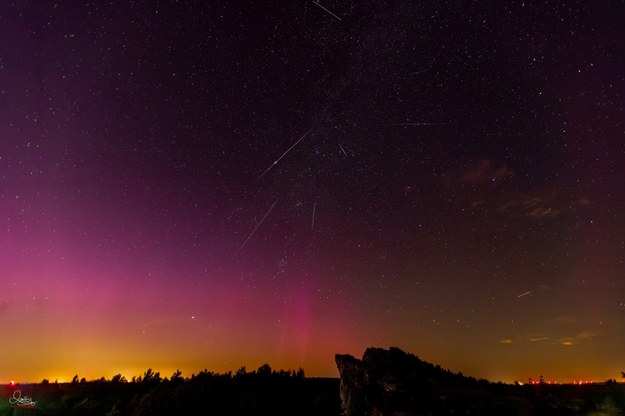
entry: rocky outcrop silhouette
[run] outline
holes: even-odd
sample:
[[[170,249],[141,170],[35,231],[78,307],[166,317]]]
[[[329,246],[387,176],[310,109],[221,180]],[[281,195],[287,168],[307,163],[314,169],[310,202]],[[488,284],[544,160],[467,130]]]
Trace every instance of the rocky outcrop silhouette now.
[[[364,369],[361,361],[350,355],[343,355],[337,354],[335,358],[340,376],[340,397],[342,405],[343,414],[346,416],[354,416],[366,414],[365,408],[364,385]]]
[[[532,406],[515,387],[501,383],[495,384],[454,373],[424,361],[397,348],[384,349],[378,348],[367,348],[361,361],[350,355],[336,355],[335,359],[340,375],[340,393],[343,416],[388,416],[445,415],[457,414],[468,415],[516,415],[537,414],[530,411]]]
[[[440,385],[444,383],[451,386],[459,384],[463,377],[451,373],[395,348],[387,350],[379,348],[367,348],[361,361],[350,355],[336,355],[336,361],[340,376],[340,392],[343,414],[349,416],[413,415],[447,407],[444,402],[446,398]]]
[[[343,416],[414,416],[433,415],[533,416],[625,415],[625,384],[614,381],[583,386],[562,384],[515,385],[495,383],[464,376],[460,373],[455,373],[424,361],[397,348],[384,349],[378,348],[367,348],[361,360],[349,355],[336,355],[336,362],[340,375],[340,395]]]

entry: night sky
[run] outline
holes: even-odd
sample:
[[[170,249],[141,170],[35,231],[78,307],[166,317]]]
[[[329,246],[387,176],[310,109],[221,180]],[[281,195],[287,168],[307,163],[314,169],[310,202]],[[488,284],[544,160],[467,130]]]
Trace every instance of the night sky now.
[[[54,380],[141,375],[149,366],[166,377],[179,367],[185,377],[205,369],[220,372],[269,363],[273,368],[303,368],[309,376],[337,376],[334,353],[362,354],[367,346],[396,346],[456,372],[507,382],[543,376],[548,380],[619,378],[625,367],[625,7],[623,1],[511,2],[463,1],[301,2],[214,1],[92,2],[3,1],[0,13],[0,382]]]

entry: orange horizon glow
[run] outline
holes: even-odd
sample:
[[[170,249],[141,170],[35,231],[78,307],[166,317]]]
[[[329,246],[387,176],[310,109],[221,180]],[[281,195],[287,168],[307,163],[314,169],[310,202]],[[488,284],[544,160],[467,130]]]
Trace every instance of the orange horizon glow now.
[[[625,361],[616,349],[603,356],[595,355],[594,350],[608,333],[618,330],[604,323],[599,331],[583,320],[560,319],[545,323],[537,330],[528,322],[513,330],[524,335],[510,336],[512,330],[502,326],[495,334],[482,338],[474,337],[471,328],[460,330],[454,320],[443,325],[423,323],[406,332],[401,311],[391,311],[398,319],[390,319],[363,305],[347,312],[340,301],[330,306],[321,304],[306,291],[285,292],[288,302],[268,308],[265,300],[276,295],[272,293],[251,293],[235,285],[222,287],[221,295],[207,298],[204,293],[188,293],[182,302],[171,303],[160,299],[167,294],[166,289],[157,287],[143,288],[129,279],[111,289],[107,284],[112,278],[100,273],[89,289],[98,295],[87,301],[82,297],[82,287],[71,287],[58,291],[48,289],[45,284],[33,286],[29,294],[19,291],[13,302],[24,306],[7,308],[3,316],[6,322],[26,322],[30,324],[13,326],[10,337],[0,344],[0,383],[8,383],[10,379],[36,383],[42,380],[70,382],[74,375],[90,380],[122,374],[128,380],[142,375],[149,368],[166,378],[180,368],[185,378],[205,370],[218,373],[233,372],[244,366],[251,372],[266,363],[275,369],[295,370],[302,368],[310,377],[339,377],[333,356],[348,353],[359,359],[368,346],[387,347],[396,346],[429,362],[472,377],[509,383],[526,381],[543,375],[545,379],[569,382],[576,380],[602,381],[620,378],[620,367],[625,368]],[[63,279],[51,273],[49,279]],[[19,285],[28,279],[14,282]],[[258,311],[264,311],[261,320]]]
[[[275,366],[268,362],[264,362],[257,366],[248,366],[244,365],[234,368],[226,368],[218,369],[214,368],[190,369],[183,370],[179,368],[167,367],[149,367],[136,371],[125,369],[118,371],[110,371],[99,375],[81,374],[74,372],[67,372],[51,373],[37,377],[27,378],[15,377],[7,381],[0,375],[0,385],[38,384],[45,380],[51,383],[71,383],[75,375],[80,381],[83,377],[88,382],[97,381],[103,378],[110,381],[113,376],[120,375],[124,377],[127,382],[131,382],[132,378],[142,376],[149,368],[160,375],[161,379],[169,379],[173,373],[180,369],[183,378],[189,378],[205,370],[218,374],[235,373],[243,366],[248,373],[257,370],[261,365],[269,364],[273,370],[297,370],[302,367],[290,368]],[[573,377],[571,378],[545,378],[543,385],[575,385],[600,384],[610,380],[623,384],[625,381],[608,377]],[[537,377],[525,377],[501,379],[485,379],[491,382],[502,382],[508,384],[518,383],[522,385],[541,385]],[[334,374],[330,373],[316,373],[307,371],[304,367],[306,377],[320,377],[339,378],[338,371]],[[485,378],[462,372],[464,376],[478,378]]]
[[[303,369],[307,377],[338,377],[338,371],[334,363],[334,353],[348,353],[357,358],[361,358],[366,346],[346,347],[336,351],[328,346],[324,353],[325,359],[319,359],[319,354],[309,354],[303,358],[292,353],[270,353],[270,347],[257,343],[258,349],[266,352],[262,357],[246,354],[243,348],[219,350],[215,348],[208,354],[198,354],[190,350],[186,351],[187,357],[183,358],[184,354],[179,354],[163,351],[145,354],[140,351],[150,345],[138,343],[130,350],[118,350],[110,349],[99,351],[93,348],[81,355],[75,348],[70,354],[60,354],[59,351],[71,351],[70,344],[59,344],[57,354],[49,353],[55,358],[55,362],[31,356],[27,359],[29,353],[14,355],[15,359],[4,363],[0,375],[0,384],[6,384],[13,380],[19,384],[38,383],[45,379],[50,382],[69,383],[76,374],[79,380],[84,378],[88,381],[98,380],[103,377],[107,380],[120,373],[128,382],[134,377],[142,376],[148,368],[160,373],[160,378],[170,378],[175,371],[180,370],[183,377],[187,378],[204,370],[221,374],[229,372],[234,373],[243,366],[249,372],[255,370],[264,364],[269,364],[273,370],[294,370]],[[480,360],[445,359],[438,350],[415,355],[424,360],[448,369],[453,372],[461,372],[466,376],[486,379],[492,382],[501,381],[508,384],[516,382],[527,384],[530,378],[537,382],[542,374],[546,383],[574,384],[580,381],[590,381],[598,383],[611,379],[621,382],[618,370],[609,367],[594,370],[588,366],[579,370],[572,368],[559,368],[555,366],[543,366],[538,360],[533,363],[527,360],[517,365],[511,365],[514,361],[508,363],[508,372],[498,372],[494,365],[487,372],[479,368]],[[415,353],[415,350],[406,349],[406,352]],[[211,355],[220,359],[210,359]]]

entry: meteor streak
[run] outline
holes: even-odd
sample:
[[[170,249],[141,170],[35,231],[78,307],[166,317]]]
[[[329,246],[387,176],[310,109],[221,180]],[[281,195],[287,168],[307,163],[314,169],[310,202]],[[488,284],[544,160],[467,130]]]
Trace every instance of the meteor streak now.
[[[348,157],[348,155],[341,144],[339,142],[339,146],[343,154],[347,157]]]
[[[401,123],[388,123],[384,125],[391,126],[426,126],[441,125],[445,125],[445,123],[433,122],[405,122]]]
[[[326,8],[316,1],[313,1],[314,5],[315,4],[322,9],[338,20],[341,21],[343,20],[340,18],[335,14]]]
[[[265,175],[285,156],[298,144],[313,130],[314,126],[313,126],[303,135],[289,148],[277,159],[256,179],[256,181],[260,180]]]
[[[270,213],[273,209],[276,204],[277,204],[278,200],[276,200],[258,223],[239,248],[235,254],[231,259],[231,263],[238,255],[245,246],[246,244],[255,233],[259,227]]]

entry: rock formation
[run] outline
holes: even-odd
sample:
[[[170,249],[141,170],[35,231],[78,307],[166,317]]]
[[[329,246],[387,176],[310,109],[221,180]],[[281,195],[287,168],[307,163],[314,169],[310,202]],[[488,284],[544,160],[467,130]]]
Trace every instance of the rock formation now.
[[[346,416],[356,416],[365,414],[365,401],[363,388],[364,376],[362,362],[350,355],[343,355],[337,354],[335,358],[340,376],[340,395],[343,413]]]
[[[397,348],[385,349],[368,347],[361,361],[349,355],[336,355],[336,361],[340,376],[340,394],[344,416],[394,416],[468,414],[472,415],[491,414],[520,414],[508,412],[517,403],[503,405],[495,409],[495,413],[491,413],[491,401],[494,397],[486,380],[477,381],[426,362],[413,355],[405,353]]]
[[[426,410],[436,406],[442,398],[437,396],[435,390],[435,373],[444,371],[396,348],[388,350],[377,348],[368,348],[361,361],[349,355],[336,355],[335,359],[340,373],[340,394],[344,416],[394,416],[418,414],[422,410]]]

